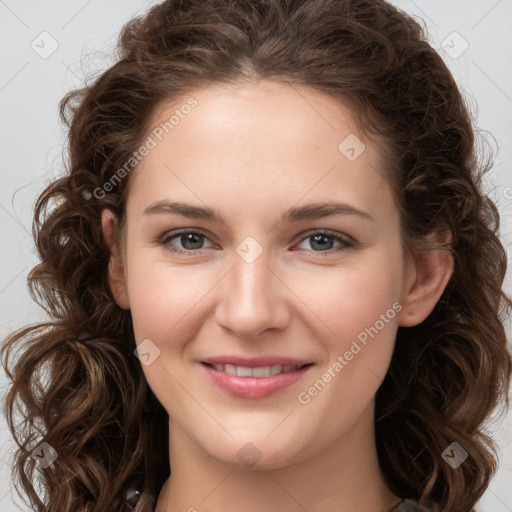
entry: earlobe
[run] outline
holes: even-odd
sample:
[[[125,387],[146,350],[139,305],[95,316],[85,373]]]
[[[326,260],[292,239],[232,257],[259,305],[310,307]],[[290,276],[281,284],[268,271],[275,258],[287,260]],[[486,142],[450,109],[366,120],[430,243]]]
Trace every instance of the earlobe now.
[[[424,321],[432,311],[443,293],[453,273],[454,264],[452,255],[446,249],[436,248],[436,249],[424,252],[415,257],[414,267],[409,274],[414,276],[412,285],[408,283],[404,292],[405,297],[402,302],[403,308],[398,318],[398,326],[409,327],[417,325]],[[451,232],[444,232],[442,241],[449,241],[451,237]]]
[[[124,309],[130,309],[129,302],[125,278],[124,267],[120,248],[115,236],[115,232],[117,220],[115,214],[108,209],[103,209],[101,218],[103,238],[110,251],[110,256],[108,266],[108,278],[111,291],[118,306]]]

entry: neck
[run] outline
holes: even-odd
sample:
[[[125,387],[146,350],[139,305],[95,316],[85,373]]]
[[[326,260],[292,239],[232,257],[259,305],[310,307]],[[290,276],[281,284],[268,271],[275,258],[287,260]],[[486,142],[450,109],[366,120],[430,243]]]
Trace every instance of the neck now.
[[[242,503],[244,510],[254,509],[260,512],[302,512],[312,510],[316,512],[352,512],[356,510],[387,512],[401,500],[387,486],[379,468],[374,433],[374,401],[352,428],[312,458],[276,469],[269,470],[247,469],[232,465],[211,457],[195,444],[189,436],[175,425],[170,428],[170,456],[171,476],[165,483],[158,499],[156,512],[198,511],[219,512],[239,512]]]

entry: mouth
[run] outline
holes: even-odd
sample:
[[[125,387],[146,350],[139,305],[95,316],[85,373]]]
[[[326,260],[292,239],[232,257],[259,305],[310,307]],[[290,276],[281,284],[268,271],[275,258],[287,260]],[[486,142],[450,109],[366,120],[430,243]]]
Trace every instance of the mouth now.
[[[300,380],[315,364],[309,363],[293,365],[289,364],[282,365],[278,364],[251,367],[226,363],[219,363],[201,362],[200,366],[206,374],[208,380],[230,396],[247,399],[261,399],[274,394],[290,386]]]
[[[201,363],[212,369],[231,375],[241,377],[263,377],[261,378],[269,377],[286,373],[294,372],[303,368],[313,365],[313,363],[309,363],[297,365],[283,365],[277,364],[268,366],[252,367],[230,364],[216,364],[205,362]]]

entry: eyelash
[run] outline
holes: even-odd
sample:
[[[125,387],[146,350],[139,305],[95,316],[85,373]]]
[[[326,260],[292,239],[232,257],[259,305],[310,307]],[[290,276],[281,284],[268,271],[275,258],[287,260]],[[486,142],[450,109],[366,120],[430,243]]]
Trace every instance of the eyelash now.
[[[183,230],[179,231],[174,231],[167,233],[161,238],[154,243],[159,246],[165,247],[169,251],[178,254],[190,255],[190,256],[203,253],[204,249],[192,250],[185,250],[173,248],[170,245],[170,241],[180,236],[188,234],[193,234],[202,236],[208,239],[206,235],[200,231],[190,230]],[[323,256],[328,256],[334,254],[340,253],[350,248],[354,248],[356,244],[328,230],[320,230],[316,231],[311,231],[299,241],[299,244],[308,239],[316,235],[322,235],[333,238],[334,240],[342,243],[344,245],[341,248],[324,251],[308,251]]]

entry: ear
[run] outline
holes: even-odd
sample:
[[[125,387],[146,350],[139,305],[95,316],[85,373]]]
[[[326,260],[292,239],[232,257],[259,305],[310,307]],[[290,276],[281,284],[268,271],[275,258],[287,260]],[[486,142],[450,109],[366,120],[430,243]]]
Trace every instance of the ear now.
[[[114,213],[108,209],[103,209],[101,218],[103,237],[110,251],[110,256],[108,268],[108,278],[110,287],[115,300],[119,307],[123,309],[130,309],[125,277],[124,266],[119,245],[114,236],[117,223],[117,219]]]
[[[398,326],[408,327],[417,325],[427,318],[439,300],[453,272],[454,262],[451,254],[446,250],[440,248],[424,252],[415,256],[414,261],[407,269],[404,289],[401,303],[403,308],[398,316]],[[445,232],[432,235],[430,237],[436,236],[441,240],[448,243],[452,238],[450,230]]]

